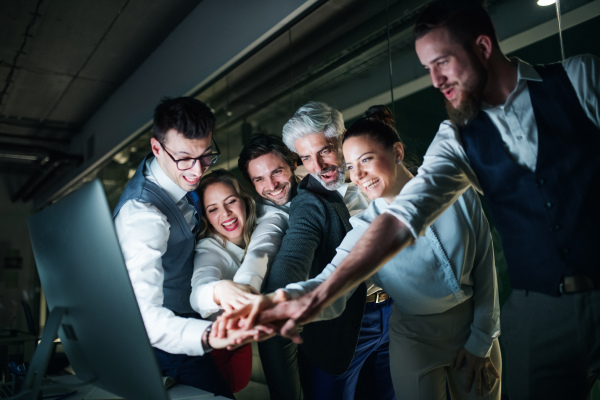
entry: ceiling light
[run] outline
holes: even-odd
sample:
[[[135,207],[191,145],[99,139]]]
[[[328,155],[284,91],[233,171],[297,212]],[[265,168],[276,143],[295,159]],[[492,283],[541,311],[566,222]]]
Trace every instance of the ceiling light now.
[[[537,3],[540,6],[548,6],[556,3],[556,0],[538,0]]]

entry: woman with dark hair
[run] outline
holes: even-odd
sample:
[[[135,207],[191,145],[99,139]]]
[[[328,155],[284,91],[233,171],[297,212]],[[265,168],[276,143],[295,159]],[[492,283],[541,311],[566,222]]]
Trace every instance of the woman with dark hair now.
[[[249,193],[228,170],[218,169],[211,173],[203,176],[197,190],[203,206],[202,227],[196,249],[190,301],[192,308],[200,314],[202,318],[214,319],[221,310],[232,310],[245,303],[252,294],[258,294],[259,289],[247,284],[236,282],[236,274],[239,269],[256,223],[255,202]],[[249,344],[230,352],[215,350],[211,353],[217,365],[235,393],[248,384],[251,370],[251,348]]]
[[[497,286],[491,239],[488,225],[475,192],[470,188],[428,228],[424,237],[389,260],[371,279],[394,299],[394,307],[389,323],[391,373],[397,398],[445,399],[447,386],[453,399],[474,399],[480,396],[490,399],[499,399],[501,362],[498,340],[499,330],[499,308]],[[413,176],[404,164],[405,154],[404,147],[395,129],[392,113],[384,106],[374,106],[349,128],[343,139],[343,150],[346,164],[352,181],[362,189],[372,201],[368,209],[350,219],[354,229],[347,234],[331,264],[315,280],[286,286],[287,294],[295,298],[321,283],[347,255],[373,220],[387,209],[389,205]],[[335,315],[343,309],[344,302],[342,298],[326,311]]]

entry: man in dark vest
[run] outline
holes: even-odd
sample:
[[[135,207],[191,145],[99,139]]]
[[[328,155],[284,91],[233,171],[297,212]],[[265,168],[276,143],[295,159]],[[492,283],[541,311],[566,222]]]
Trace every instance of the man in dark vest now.
[[[193,98],[164,98],[155,110],[151,152],[141,163],[132,179],[127,185],[114,211],[114,222],[128,271],[151,344],[154,348],[162,373],[181,383],[226,396],[233,397],[225,381],[220,374],[208,352],[213,348],[224,348],[251,332],[233,332],[225,339],[217,338],[211,328],[213,322],[200,319],[190,306],[191,281],[196,233],[198,229],[198,196],[193,196],[203,173],[218,160],[219,150],[212,137],[215,123],[214,115],[206,105]]]
[[[282,242],[281,247],[265,280],[265,292],[272,292],[289,284],[315,277],[323,270],[336,254],[336,249],[350,228],[350,216],[368,207],[368,199],[356,185],[345,183],[346,168],[341,149],[341,140],[345,129],[341,113],[324,103],[309,102],[297,110],[295,114],[284,126],[282,137],[286,146],[297,154],[309,173],[297,186],[297,194],[291,202],[289,213],[289,225]],[[295,344],[274,338],[258,344],[266,373],[275,374],[276,380],[299,378],[295,368],[299,369],[305,399],[344,399],[359,398],[393,399],[394,395],[389,369],[389,339],[387,325],[393,302],[386,297],[378,287],[361,285],[347,302],[345,311],[336,319],[314,323],[305,327],[302,336],[305,342],[298,348],[298,367],[296,367]],[[278,398],[297,399],[300,394],[289,392]],[[292,379],[288,386],[297,388]],[[284,351],[287,357],[276,357]],[[362,385],[356,390],[359,379]]]
[[[421,62],[430,74],[433,84],[445,97],[450,120],[442,123],[417,175],[403,190],[386,213],[377,218],[351,253],[324,284],[307,296],[263,314],[262,320],[291,317],[282,331],[291,335],[295,326],[312,318],[331,301],[369,276],[389,257],[409,244],[471,185],[483,194],[502,240],[513,291],[501,313],[502,337],[508,390],[511,399],[585,399],[600,367],[600,267],[595,257],[600,221],[600,158],[597,153],[600,146],[600,60],[591,56],[578,56],[553,65],[533,66],[517,59],[509,59],[501,51],[491,19],[481,4],[458,4],[453,1],[438,1],[422,11],[415,26],[416,51]],[[468,368],[478,368],[477,357],[468,358]],[[485,371],[476,371],[477,380],[487,382]]]

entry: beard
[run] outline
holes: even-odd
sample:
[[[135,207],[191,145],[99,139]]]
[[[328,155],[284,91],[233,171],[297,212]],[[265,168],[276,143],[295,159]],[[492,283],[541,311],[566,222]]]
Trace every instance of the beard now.
[[[473,71],[472,77],[464,85],[465,89],[462,91],[460,104],[455,108],[450,101],[444,99],[446,108],[450,121],[459,127],[463,127],[469,124],[478,114],[481,108],[483,92],[488,79],[487,71],[481,62],[473,56],[471,60]]]
[[[337,169],[338,175],[336,181],[326,182],[324,181],[319,173],[311,173],[312,176],[328,190],[333,191],[338,189],[345,181],[346,167],[345,163],[339,164],[341,165],[327,167],[325,170],[321,171],[321,173],[325,173],[330,172]]]

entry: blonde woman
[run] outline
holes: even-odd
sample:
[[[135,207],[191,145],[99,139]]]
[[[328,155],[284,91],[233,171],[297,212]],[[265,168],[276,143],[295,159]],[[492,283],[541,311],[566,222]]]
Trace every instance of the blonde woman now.
[[[259,293],[260,287],[251,287],[252,277],[260,272],[239,269],[256,222],[255,203],[251,196],[228,170],[218,169],[202,177],[197,190],[203,206],[202,222],[203,227],[199,235],[194,261],[194,270],[191,283],[192,289],[190,300],[192,308],[200,314],[202,318],[214,319],[221,311],[234,309],[247,302],[251,295]],[[215,361],[234,393],[246,386],[250,378],[251,366],[251,348],[249,344],[231,352],[224,350],[213,350],[212,354]]]

